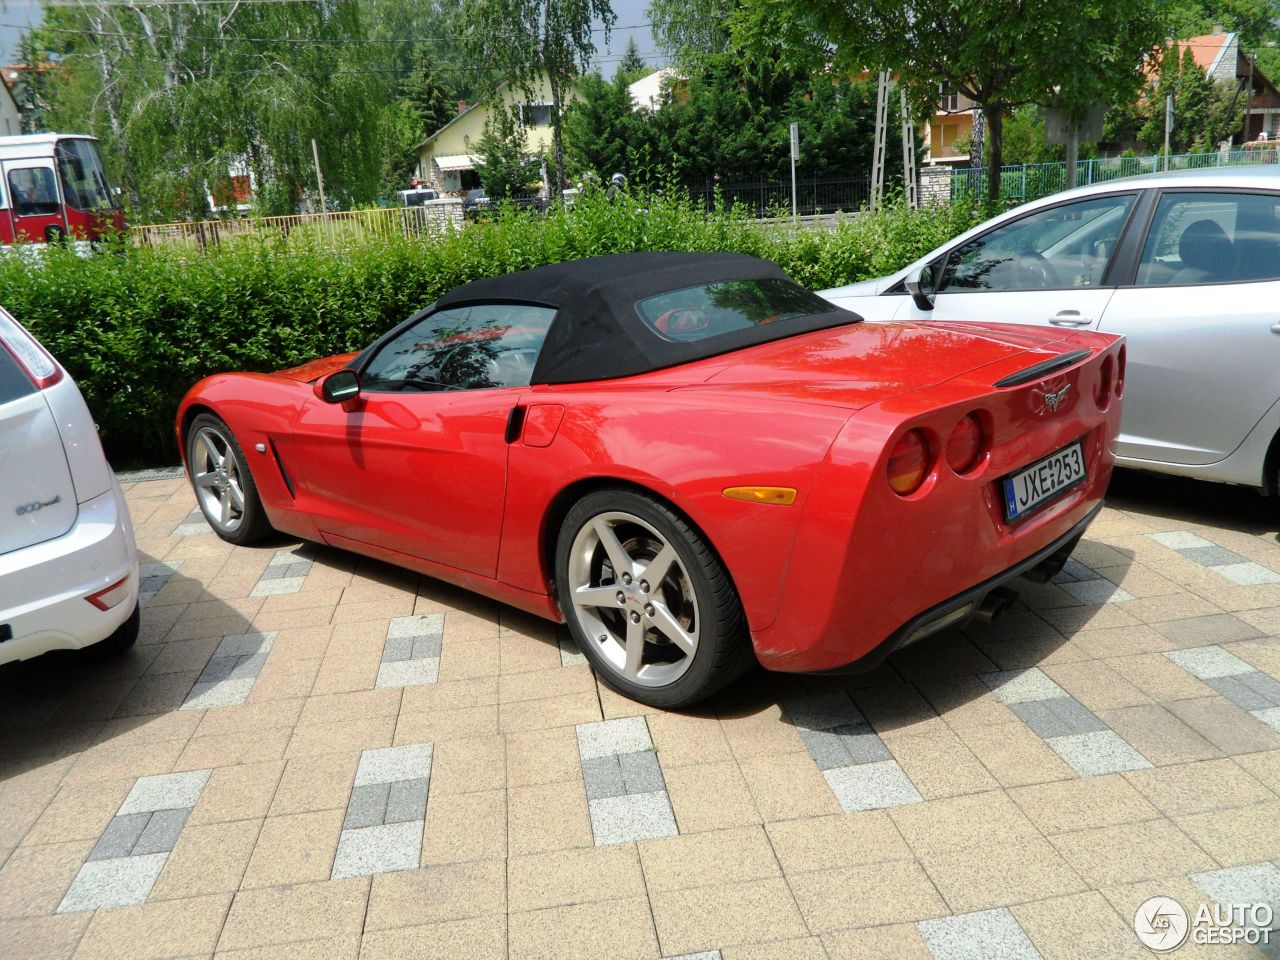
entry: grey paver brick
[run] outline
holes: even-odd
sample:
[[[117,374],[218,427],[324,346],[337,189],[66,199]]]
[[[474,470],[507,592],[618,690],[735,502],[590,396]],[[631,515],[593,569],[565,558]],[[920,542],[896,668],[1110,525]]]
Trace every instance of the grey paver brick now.
[[[1006,704],[1020,703],[1066,697],[1067,693],[1037,667],[1025,669],[995,672],[981,675],[981,679],[991,688],[997,699]]]
[[[582,760],[608,755],[650,750],[653,746],[644,716],[619,718],[579,725],[575,728]]]
[[[1276,707],[1263,710],[1258,710],[1252,711],[1252,715],[1278,732],[1280,732],[1280,707]]]
[[[129,855],[152,815],[145,812],[112,817],[98,842],[88,856],[89,861],[117,858]]]
[[[581,763],[588,800],[625,795],[627,791],[623,777],[618,755],[612,754],[606,756],[586,758]]]
[[[296,593],[303,587],[304,577],[285,577],[280,579],[268,580],[260,580],[253,588],[250,593],[250,598],[258,598]]]
[[[646,751],[618,755],[622,778],[628,794],[650,793],[666,789],[657,754],[651,751]]]
[[[179,773],[143,777],[136,782],[117,812],[121,815],[194,806],[211,772],[209,768]]]
[[[918,922],[917,927],[928,948],[936,960],[1040,960],[1041,956],[1033,945],[1016,919],[1006,907]]]
[[[600,845],[631,842],[677,835],[676,823],[667,793],[663,790],[651,793],[632,794],[589,801],[590,816],[595,844]]]
[[[1220,646],[1212,645],[1167,651],[1163,655],[1197,678],[1204,680],[1247,673],[1256,669]]]
[[[664,960],[722,960],[722,953],[718,950],[709,951],[664,958]]]
[[[261,671],[266,661],[268,653],[258,653],[253,655],[237,658],[235,665],[226,679],[230,680],[255,678]]]
[[[437,682],[439,670],[439,661],[436,657],[427,659],[411,659],[395,662],[383,662],[379,667],[375,685],[378,688],[418,686]]]
[[[814,730],[798,727],[801,738],[810,754],[821,770],[831,769],[853,765],[854,761],[840,736],[829,730]]]
[[[387,638],[406,637],[416,637],[442,633],[444,624],[444,617],[440,614],[427,614],[423,615],[394,618],[390,620],[387,630]]]
[[[1208,896],[1218,903],[1233,904],[1267,903],[1271,906],[1274,916],[1280,919],[1280,867],[1269,861],[1190,875],[1190,879]]]
[[[1255,562],[1244,562],[1240,563],[1220,565],[1212,568],[1214,572],[1238,585],[1247,586],[1280,582],[1280,573]]]
[[[131,856],[137,856],[161,853],[167,853],[172,850],[192,808],[177,808],[179,809],[157,811],[152,814],[131,852]]]
[[[287,564],[269,564],[264,570],[259,579],[259,582],[282,579],[290,576],[290,572],[291,565]]]
[[[401,662],[413,658],[413,637],[394,637],[386,640],[381,659],[383,663]]]
[[[1111,773],[1148,768],[1152,763],[1111,729],[1087,733],[1055,737],[1046,740],[1053,750],[1081,776],[1097,776]]]
[[[412,659],[438,658],[441,654],[442,648],[442,636],[438,634],[414,638],[412,644]]]
[[[793,725],[802,730],[823,731],[850,724],[861,722],[864,718],[846,694],[836,692],[789,699],[784,702],[784,707]]]
[[[272,647],[277,633],[255,633],[225,636],[219,644],[213,654],[213,658],[228,657],[241,657],[269,651]]]
[[[80,870],[57,909],[57,913],[63,913],[140,904],[146,900],[167,859],[167,853],[87,862]]]
[[[1251,674],[1242,674],[1233,676],[1205,678],[1204,682],[1210,686],[1226,699],[1245,710],[1263,710],[1279,704],[1263,692],[1252,688],[1245,680]]]
[[[424,778],[394,782],[390,787],[384,822],[389,824],[418,820],[424,820],[428,797],[429,781]]]
[[[196,683],[180,709],[207,709],[237,705],[243,703],[252,689],[256,676],[241,679],[225,680],[209,683]]]
[[[213,684],[229,679],[241,657],[237,656],[213,657],[206,666],[198,678],[197,683],[204,684]]]
[[[1206,566],[1215,566],[1247,562],[1245,558],[1234,552],[1217,545],[1184,548],[1179,551],[1183,556],[1199,564]]]
[[[428,778],[430,774],[433,744],[427,743],[364,750],[360,758],[355,779],[355,786],[379,783],[390,783],[395,781]]]
[[[1237,680],[1268,700],[1270,706],[1280,706],[1280,681],[1261,671],[1237,675]]]
[[[1187,531],[1171,531],[1167,532],[1153,533],[1146,535],[1151,539],[1171,549],[1178,550],[1210,546],[1214,546],[1211,541]]]
[[[309,574],[313,566],[312,562],[308,560],[298,561],[289,564],[286,569],[288,577],[304,577]]]
[[[1046,739],[1054,737],[1093,732],[1107,729],[1105,724],[1074,698],[1064,697],[1044,700],[1010,704],[1010,709],[1026,722],[1039,737]]]
[[[1114,603],[1135,600],[1134,595],[1108,580],[1099,578],[1091,580],[1065,583],[1060,585],[1063,590],[1084,604],[1097,604]]]
[[[418,869],[424,824],[419,820],[341,831],[332,871],[332,879],[369,875],[393,871]]]
[[[391,783],[371,783],[354,786],[348,804],[343,826],[346,829],[361,828],[383,824],[386,819]]]
[[[824,771],[824,776],[844,811],[849,812],[886,808],[920,802],[923,798],[897,762],[892,760],[878,762]]]
[[[1099,579],[1099,575],[1093,569],[1074,559],[1068,559],[1062,570],[1050,580],[1058,584]]]
[[[892,755],[885,746],[882,740],[874,732],[869,723],[863,721],[856,723],[836,727],[832,732],[838,737],[848,753],[853,764],[863,764],[892,759]]]

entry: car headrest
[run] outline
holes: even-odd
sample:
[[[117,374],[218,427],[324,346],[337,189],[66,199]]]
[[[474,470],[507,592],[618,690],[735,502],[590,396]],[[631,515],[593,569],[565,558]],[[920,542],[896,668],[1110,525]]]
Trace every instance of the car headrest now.
[[[1179,240],[1179,253],[1183,266],[1211,273],[1225,272],[1231,262],[1232,252],[1232,244],[1222,227],[1213,219],[1203,219],[1194,222],[1184,229]]]

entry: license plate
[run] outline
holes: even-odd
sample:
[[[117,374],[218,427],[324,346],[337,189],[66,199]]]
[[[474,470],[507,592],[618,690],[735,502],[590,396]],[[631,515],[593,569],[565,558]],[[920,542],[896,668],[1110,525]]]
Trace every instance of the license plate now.
[[[1031,465],[1002,479],[1005,519],[1011,522],[1021,518],[1083,481],[1086,475],[1082,444],[1077,441]]]

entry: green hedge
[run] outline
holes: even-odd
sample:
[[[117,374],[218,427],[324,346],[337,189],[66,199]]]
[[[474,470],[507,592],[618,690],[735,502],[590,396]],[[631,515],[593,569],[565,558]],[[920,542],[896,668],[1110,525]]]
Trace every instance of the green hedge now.
[[[123,248],[80,259],[70,250],[48,249],[42,257],[0,256],[0,303],[37,335],[75,376],[100,426],[103,442],[117,467],[176,462],[172,418],[182,394],[200,378],[220,370],[273,370],[320,356],[356,349],[453,286],[476,278],[574,258],[638,250],[741,251],[775,260],[798,281],[816,289],[889,273],[976,222],[974,211],[955,206],[915,212],[899,208],[857,216],[829,231],[797,231],[752,223],[725,209],[708,215],[679,200],[650,197],[613,204],[587,197],[574,210],[545,217],[504,210],[495,220],[429,240],[366,241],[337,251],[302,240],[240,240],[204,253],[187,247]]]

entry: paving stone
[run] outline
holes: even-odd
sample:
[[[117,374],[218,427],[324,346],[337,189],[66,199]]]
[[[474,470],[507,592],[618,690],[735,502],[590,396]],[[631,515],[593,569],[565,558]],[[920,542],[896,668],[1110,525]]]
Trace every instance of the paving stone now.
[[[1266,903],[1270,905],[1274,916],[1280,918],[1280,867],[1270,861],[1190,875],[1190,879],[1209,897],[1221,904],[1241,904]]]
[[[917,927],[935,960],[1041,960],[1041,955],[1035,948],[1012,913],[1006,907],[918,922]]]
[[[352,791],[343,824],[343,829],[353,829],[385,824],[391,783],[369,783],[355,786]]]
[[[800,736],[810,755],[821,770],[831,769],[855,765],[854,761],[840,736],[829,730],[813,730],[799,727]]]
[[[1051,699],[1010,704],[1010,708],[1042,738],[1047,738],[1105,730],[1107,726],[1073,697]]]
[[[213,658],[249,656],[270,651],[277,636],[276,631],[266,633],[255,633],[225,636],[213,654]]]
[[[1244,680],[1251,674],[1242,674],[1233,676],[1205,678],[1205,682],[1230,702],[1246,710],[1264,710],[1280,704],[1277,700],[1263,692],[1255,689]]]
[[[259,582],[282,579],[289,576],[290,565],[286,564],[269,564],[264,570],[260,577]]]
[[[397,662],[385,662],[380,665],[375,685],[378,688],[418,686],[437,682],[439,670],[439,661],[436,657],[428,659],[416,660],[411,659]]]
[[[117,858],[129,855],[151,816],[151,813],[137,813],[114,817],[107,826],[98,842],[88,856],[89,861]]]
[[[663,960],[722,960],[722,953],[718,950],[710,951],[695,953],[663,958]]]
[[[422,820],[417,820],[342,831],[334,861],[332,879],[337,879],[418,868],[424,824]]]
[[[1280,681],[1261,671],[1238,675],[1235,679],[1268,700],[1270,706],[1280,706]]]
[[[1247,562],[1245,558],[1234,552],[1217,545],[1184,548],[1178,551],[1185,557],[1204,566],[1219,566],[1227,564],[1234,564]]]
[[[413,638],[412,659],[440,658],[442,650],[442,635],[437,635]]]
[[[251,692],[256,680],[255,676],[233,680],[222,680],[210,683],[197,682],[179,709],[185,710],[198,709],[211,709],[243,704]]]
[[[577,725],[576,730],[581,760],[585,760],[609,755],[651,750],[653,746],[644,716],[634,716]]]
[[[171,810],[163,810],[152,813],[148,822],[130,853],[133,856],[167,853],[172,850],[191,811],[191,807]]]
[[[197,684],[213,684],[229,679],[239,660],[237,656],[213,657],[198,677]]]
[[[823,774],[845,813],[886,808],[921,802],[923,798],[897,762],[890,760],[848,767],[826,770]]]
[[[566,631],[558,631],[557,639],[561,657],[561,667],[570,667],[584,665],[588,663],[587,659],[578,648],[576,643]]]
[[[393,637],[386,640],[381,659],[381,663],[389,663],[400,662],[411,659],[413,655],[414,637]]]
[[[669,799],[665,790],[644,794],[633,794],[589,801],[589,809],[594,841],[597,846],[616,843],[625,843],[678,835],[677,828]]]
[[[812,694],[808,697],[789,699],[784,702],[785,709],[793,725],[802,730],[821,731],[828,731],[834,728],[866,721],[863,716],[845,693]]]
[[[996,698],[1006,704],[1022,703],[1066,697],[1067,693],[1038,668],[1025,669],[982,674],[981,678],[992,690]]]
[[[267,653],[260,653],[249,656],[238,658],[236,663],[227,679],[232,680],[256,678],[265,664]]]
[[[118,810],[118,815],[148,812],[194,806],[211,773],[209,769],[170,774],[142,777],[135,784]]]
[[[433,744],[427,743],[364,750],[361,755],[354,781],[356,786],[428,778],[430,774]]]
[[[428,798],[429,782],[425,777],[410,780],[398,781],[391,784],[384,821],[388,824],[406,822],[414,820],[424,820]]]
[[[1150,767],[1151,763],[1111,729],[1094,732],[1056,737],[1046,740],[1050,747],[1081,776],[1095,776]]]
[[[592,800],[626,795],[627,791],[623,777],[618,755],[612,754],[606,756],[589,758],[582,761],[582,770],[588,800]]]
[[[1064,583],[1059,587],[1084,604],[1106,604],[1135,600],[1135,596],[1127,591],[1108,580],[1099,578],[1092,580]]]
[[[297,561],[288,565],[286,569],[288,577],[304,577],[310,573],[313,565],[311,561]]]
[[[388,639],[403,637],[415,638],[435,634],[439,634],[443,631],[444,623],[444,616],[440,614],[419,615],[421,616],[400,617],[391,619],[388,625],[387,634]]]
[[[1247,586],[1275,583],[1280,582],[1280,573],[1255,562],[1246,562],[1242,563],[1230,564],[1213,567],[1214,572],[1238,585]]]
[[[55,912],[63,913],[140,904],[146,900],[167,859],[168,854],[145,855],[89,862],[82,867]]]
[[[286,577],[281,579],[267,580],[260,580],[253,588],[250,593],[250,598],[261,598],[296,593],[300,591],[305,579],[301,577]]]
[[[1164,656],[1197,678],[1205,680],[1252,672],[1255,668],[1220,646],[1195,647],[1179,650],[1165,651]]]
[[[1251,711],[1256,718],[1278,732],[1280,732],[1280,707]]]
[[[1060,572],[1050,579],[1053,583],[1060,584],[1068,582],[1086,581],[1099,579],[1100,575],[1090,567],[1073,558],[1069,558]]]
[[[666,787],[656,753],[651,750],[617,755],[627,794],[637,794],[664,791]]]
[[[1187,531],[1172,531],[1168,532],[1153,533],[1146,535],[1151,539],[1165,546],[1175,550],[1191,549],[1214,546],[1211,541]]]

